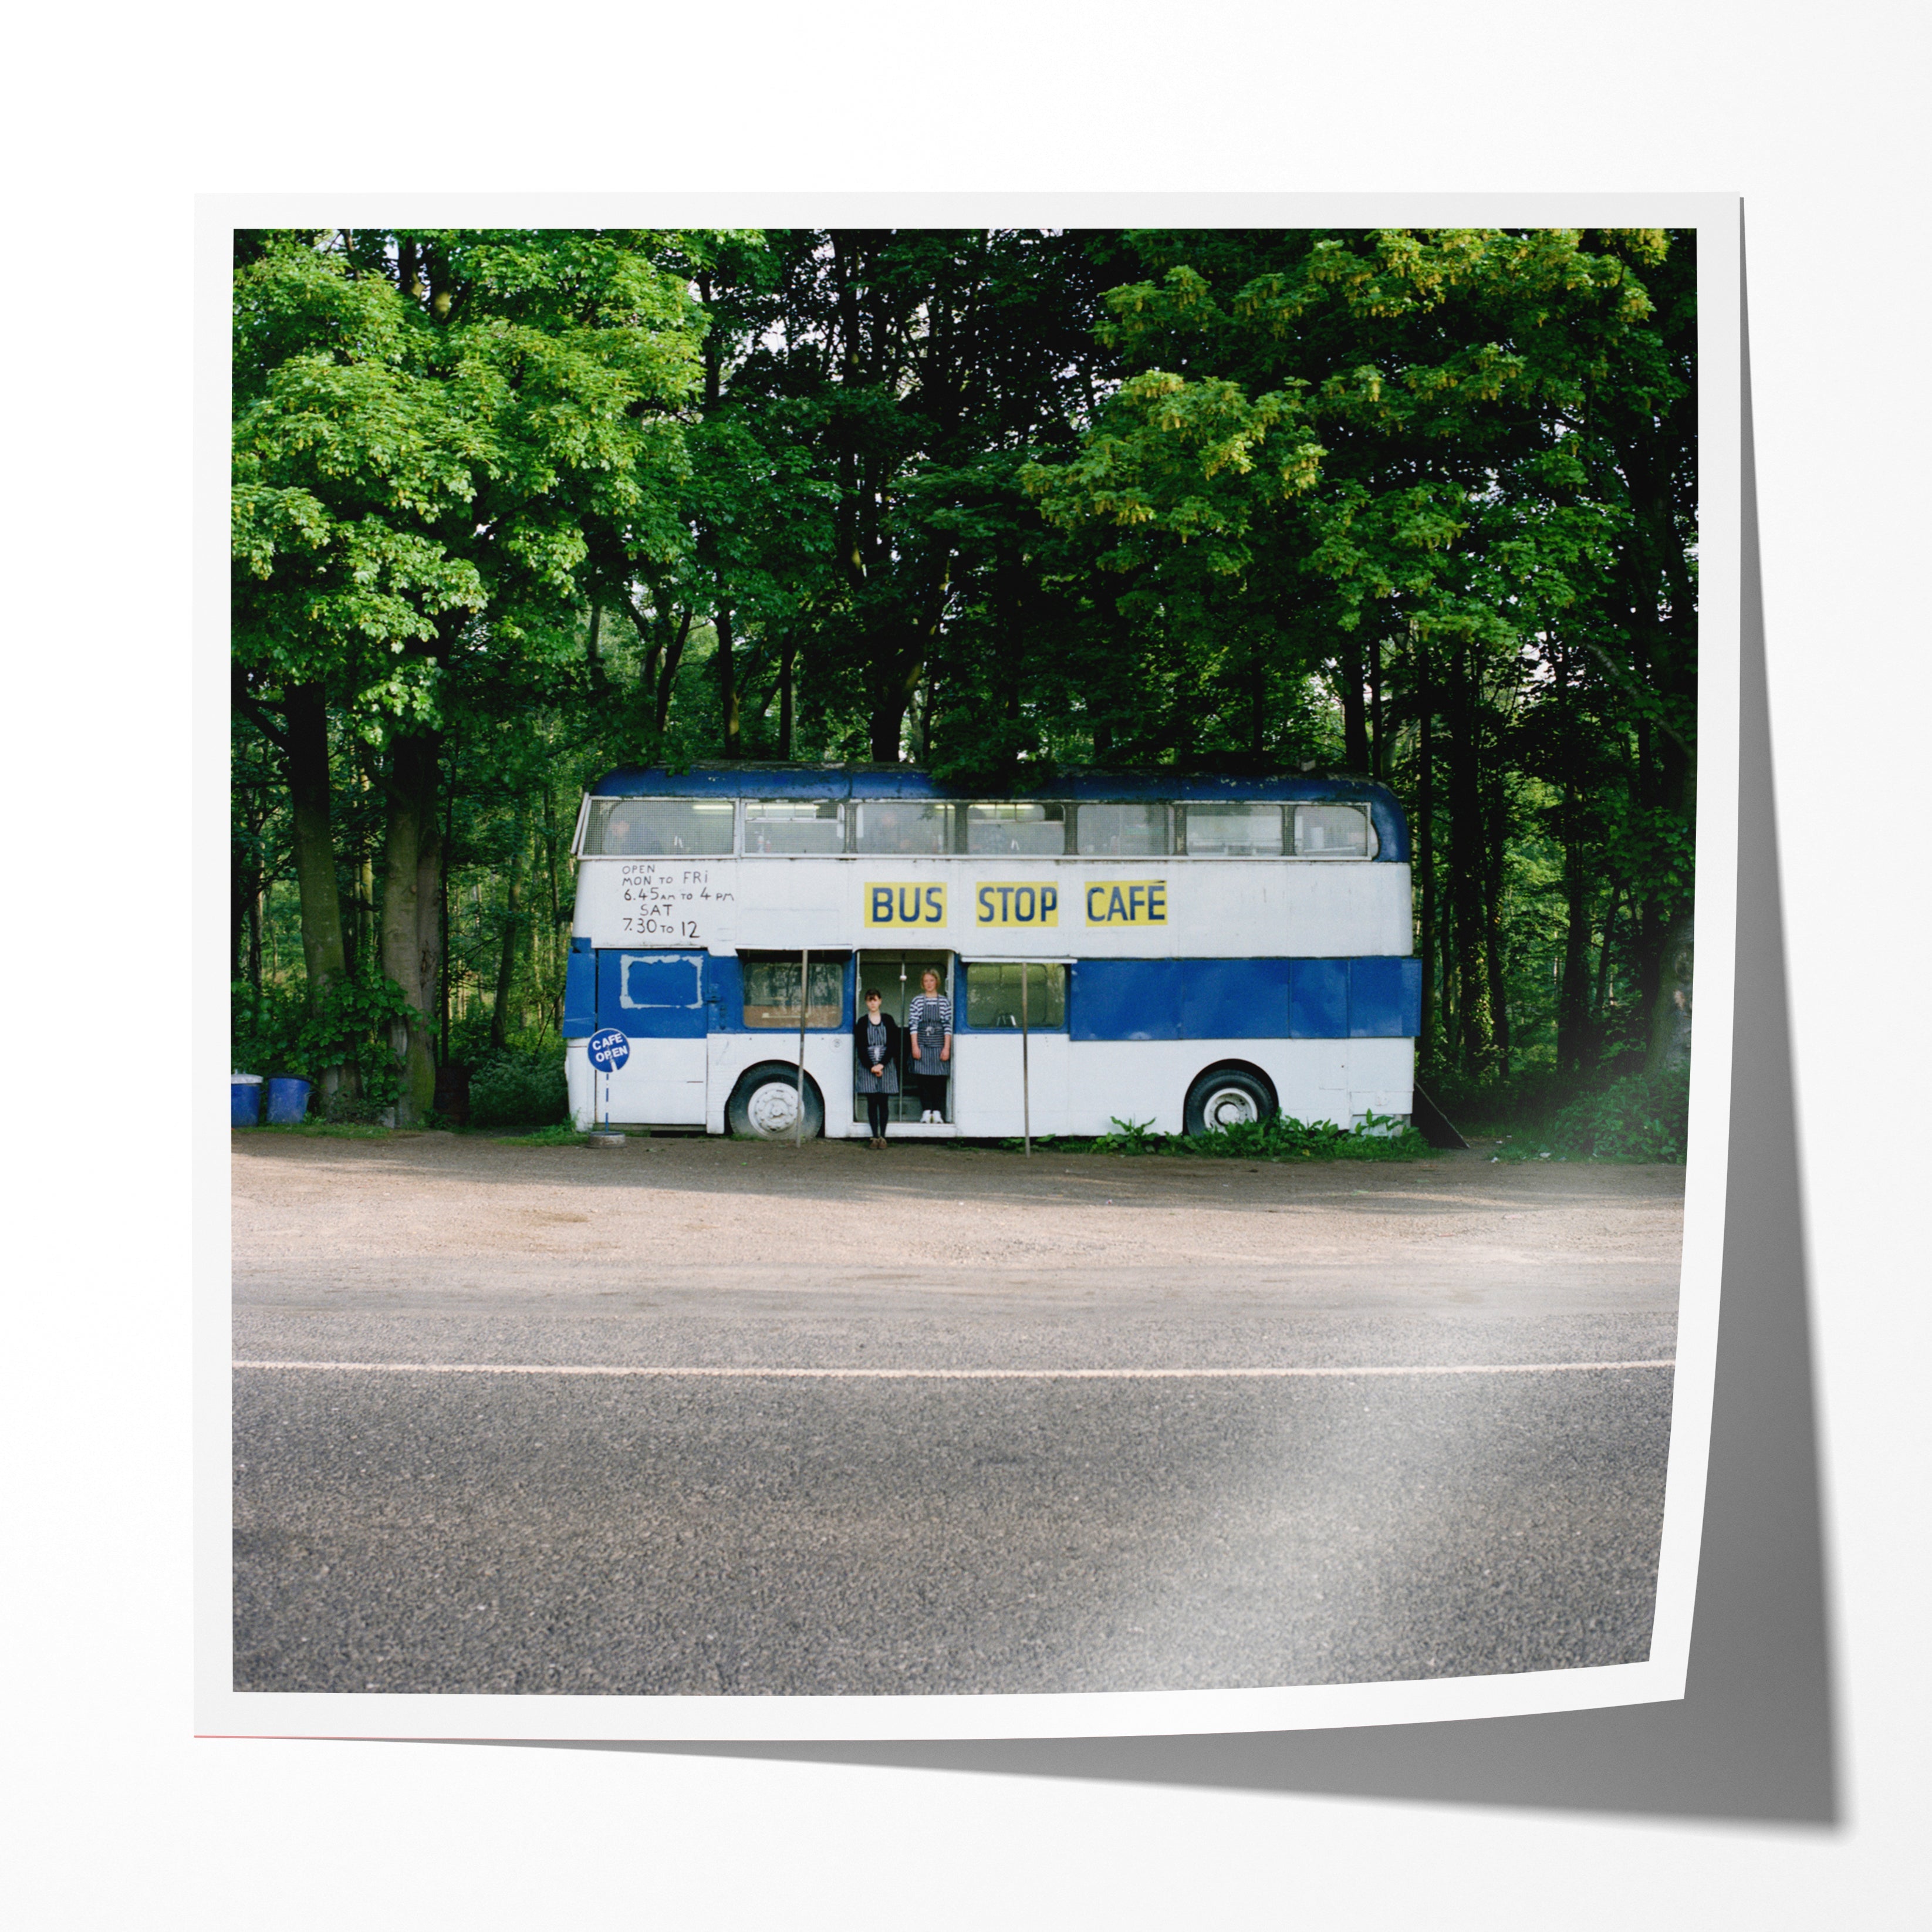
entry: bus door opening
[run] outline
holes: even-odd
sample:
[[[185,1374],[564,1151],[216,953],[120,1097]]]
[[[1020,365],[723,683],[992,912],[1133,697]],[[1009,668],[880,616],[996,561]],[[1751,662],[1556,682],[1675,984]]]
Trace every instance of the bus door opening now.
[[[913,1056],[911,1036],[906,1024],[912,1001],[923,989],[923,974],[930,970],[938,976],[939,992],[956,1004],[953,955],[945,952],[922,950],[902,952],[863,952],[860,956],[858,979],[859,1000],[854,1018],[864,1012],[862,997],[865,989],[875,987],[881,994],[881,1008],[901,1028],[898,1071],[900,1092],[892,1098],[889,1118],[892,1123],[917,1126],[926,1108],[916,1080],[921,1063]],[[953,1078],[960,1051],[956,1034],[952,1059],[940,1064],[946,1073],[942,1120],[949,1128],[956,1122]],[[867,1118],[864,1098],[855,1093],[853,1100],[854,1122],[862,1122]]]

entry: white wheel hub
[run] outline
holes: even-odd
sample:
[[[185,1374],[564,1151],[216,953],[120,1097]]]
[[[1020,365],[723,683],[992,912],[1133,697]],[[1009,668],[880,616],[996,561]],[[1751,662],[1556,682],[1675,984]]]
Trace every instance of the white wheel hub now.
[[[746,1111],[752,1129],[761,1136],[774,1137],[795,1132],[799,1118],[799,1096],[795,1086],[770,1081],[757,1088],[749,1098]]]
[[[1252,1095],[1240,1088],[1230,1088],[1215,1089],[1207,1098],[1203,1110],[1204,1124],[1208,1131],[1224,1130],[1240,1123],[1256,1121],[1260,1117]]]

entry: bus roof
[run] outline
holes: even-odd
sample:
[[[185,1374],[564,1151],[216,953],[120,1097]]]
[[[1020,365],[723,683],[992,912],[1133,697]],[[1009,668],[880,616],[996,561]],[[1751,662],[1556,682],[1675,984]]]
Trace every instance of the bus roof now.
[[[924,769],[907,764],[833,764],[813,766],[734,761],[697,764],[675,772],[661,768],[620,767],[608,773],[591,788],[595,796],[833,800],[931,799],[952,801],[1038,799],[1078,802],[1352,802],[1369,806],[1383,860],[1406,860],[1410,856],[1406,818],[1396,796],[1386,786],[1362,780],[1317,775],[1246,775],[1068,770],[1000,792],[940,783]]]

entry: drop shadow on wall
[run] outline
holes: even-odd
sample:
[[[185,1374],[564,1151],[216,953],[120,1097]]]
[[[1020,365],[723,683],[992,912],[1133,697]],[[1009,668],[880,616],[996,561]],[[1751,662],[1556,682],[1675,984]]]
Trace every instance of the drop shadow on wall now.
[[[1742,634],[1738,966],[1728,1204],[1709,1476],[1687,1696],[1682,1702],[1478,1721],[1308,1732],[1126,1738],[892,1743],[588,1744],[545,1746],[1078,1778],[1177,1786],[1832,1826],[1840,1817],[1813,1375],[1770,744],[1747,319],[1743,350]]]

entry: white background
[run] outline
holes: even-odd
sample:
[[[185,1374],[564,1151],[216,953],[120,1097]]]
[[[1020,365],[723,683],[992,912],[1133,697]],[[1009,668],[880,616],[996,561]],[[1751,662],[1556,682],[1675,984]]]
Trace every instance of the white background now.
[[[1924,1912],[1928,1887],[1911,1851],[1926,1816],[1924,854],[1927,758],[1922,11],[1856,3],[1782,14],[1690,3],[531,10],[338,6],[46,13],[10,26],[7,182],[9,1663],[16,1894],[22,1876],[44,1894],[29,1923],[122,1925],[1904,1925]],[[220,917],[219,736],[185,756],[188,611],[189,285],[196,192],[462,189],[1736,190],[1745,201],[1774,753],[1821,1413],[1846,1818],[1834,1828],[1303,1797],[1239,1790],[602,1751],[384,1744],[226,1743],[190,1738],[186,1140],[150,1124],[179,1117],[186,1086],[191,787],[216,802],[194,885]],[[124,856],[124,943],[82,951],[65,881],[76,850]]]

